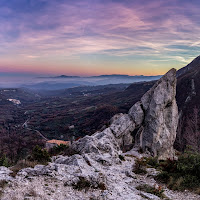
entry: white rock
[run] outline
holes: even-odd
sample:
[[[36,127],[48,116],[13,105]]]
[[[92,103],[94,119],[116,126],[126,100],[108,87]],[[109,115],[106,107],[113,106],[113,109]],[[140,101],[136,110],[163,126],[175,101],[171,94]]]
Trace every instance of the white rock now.
[[[6,167],[2,166],[0,166],[0,181],[3,180],[7,181],[12,180],[12,177],[9,175],[13,172]]]

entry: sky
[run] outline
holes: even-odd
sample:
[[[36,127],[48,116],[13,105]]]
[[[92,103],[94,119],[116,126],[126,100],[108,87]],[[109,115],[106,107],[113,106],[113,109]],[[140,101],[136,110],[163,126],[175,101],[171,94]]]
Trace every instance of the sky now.
[[[200,0],[96,0],[0,0],[0,74],[25,75],[36,74],[52,74],[79,75],[84,76],[106,74],[151,75],[160,75],[165,73],[172,67],[178,69],[184,66],[199,55],[200,47]]]

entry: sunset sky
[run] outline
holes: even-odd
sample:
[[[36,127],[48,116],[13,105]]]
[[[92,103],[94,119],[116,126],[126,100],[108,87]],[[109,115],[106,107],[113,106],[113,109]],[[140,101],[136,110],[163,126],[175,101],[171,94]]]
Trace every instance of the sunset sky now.
[[[174,67],[178,69],[184,66],[194,58],[199,55],[200,45],[200,0],[96,0],[0,0],[0,73],[25,74],[43,74],[90,75],[108,74],[151,75],[163,74],[171,68]]]

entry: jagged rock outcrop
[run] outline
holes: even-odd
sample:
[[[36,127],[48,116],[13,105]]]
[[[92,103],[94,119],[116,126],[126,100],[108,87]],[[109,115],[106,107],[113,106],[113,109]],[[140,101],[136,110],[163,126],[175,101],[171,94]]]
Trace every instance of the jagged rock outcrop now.
[[[127,150],[127,147],[131,148],[134,144],[139,147],[144,151],[150,152],[152,156],[158,156],[159,159],[163,159],[170,158],[174,157],[174,153],[173,146],[176,136],[176,132],[178,120],[178,110],[175,97],[176,95],[176,69],[172,69],[167,73],[159,80],[156,83],[148,92],[144,94],[140,101],[133,105],[128,114],[118,114],[114,116],[111,120],[110,126],[101,132],[98,132],[91,136],[87,136],[77,142],[73,144],[73,148],[77,150],[82,153],[93,153],[108,152],[111,154],[118,151],[120,147]],[[136,132],[136,136],[134,135],[134,131]]]
[[[139,139],[135,141],[144,151],[148,150],[153,156],[157,156],[161,159],[171,158],[174,157],[174,153],[173,146],[176,136],[176,132],[178,121],[178,109],[175,98],[176,94],[176,69],[172,69],[167,73],[141,98],[141,102],[137,103],[137,105],[130,109],[129,114],[137,121],[141,121],[140,128],[136,136]],[[138,116],[134,116],[137,110],[140,111]],[[144,120],[142,121],[142,115]],[[142,114],[143,109],[143,116]]]

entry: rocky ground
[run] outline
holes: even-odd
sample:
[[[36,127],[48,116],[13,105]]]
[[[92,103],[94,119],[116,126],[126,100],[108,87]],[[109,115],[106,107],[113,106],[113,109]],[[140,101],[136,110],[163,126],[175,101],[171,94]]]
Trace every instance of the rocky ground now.
[[[33,168],[22,169],[15,178],[11,179],[9,175],[9,170],[4,171],[4,179],[9,179],[8,183],[5,187],[2,193],[1,200],[22,200],[26,199],[35,200],[109,200],[133,200],[149,199],[156,200],[160,198],[152,194],[143,192],[136,189],[137,185],[146,184],[157,187],[157,183],[152,177],[157,174],[156,170],[151,168],[147,169],[148,173],[144,175],[139,175],[132,172],[133,166],[135,162],[135,156],[140,156],[137,152],[131,151],[124,154],[125,162],[117,158],[115,164],[93,162],[89,163],[86,159],[91,155],[86,155],[83,157],[79,155],[75,155],[71,157],[65,157],[61,156],[55,157],[53,162],[46,166],[38,165]],[[196,200],[200,199],[200,196],[189,192],[178,192],[172,191],[163,186],[164,193],[170,200]],[[91,182],[91,188],[83,188],[82,190],[74,189],[73,185],[78,181],[80,177],[84,177]],[[92,188],[99,183],[104,183],[106,188]],[[3,173],[1,173],[1,178],[3,177]],[[2,168],[1,171],[7,168]]]

